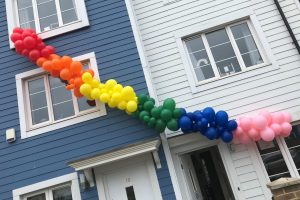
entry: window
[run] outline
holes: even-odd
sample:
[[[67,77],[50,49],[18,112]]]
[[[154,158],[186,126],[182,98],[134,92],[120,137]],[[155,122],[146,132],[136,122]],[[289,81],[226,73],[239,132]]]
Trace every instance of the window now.
[[[52,77],[48,74],[39,69],[31,71],[16,76],[19,88],[18,93],[18,98],[19,110],[24,114],[20,114],[21,132],[22,138],[24,138],[66,126],[98,117],[105,114],[105,107],[97,102],[94,104],[85,98],[76,99],[72,92],[66,90],[65,85],[60,79]],[[86,69],[91,68],[97,73],[97,66],[94,53],[84,55],[77,59],[81,61]],[[24,126],[22,126],[22,121]]]
[[[258,149],[262,158],[265,167],[271,182],[272,181],[276,180],[282,177],[299,177],[300,169],[300,125],[294,125],[290,136],[286,138],[278,138],[275,140],[270,142],[266,142],[260,141],[257,143]]]
[[[14,190],[13,191],[13,200],[79,200],[81,199],[80,194],[79,181],[78,183],[77,173],[71,173],[73,174],[68,174],[63,176],[37,183]]]
[[[7,19],[9,27],[9,31],[11,34],[13,27],[18,26],[22,28],[30,28],[35,29],[37,33],[41,33],[42,38],[46,38],[63,33],[77,29],[89,25],[86,12],[84,0],[6,0]]]
[[[183,39],[189,56],[190,63],[193,68],[196,82],[200,82],[206,80],[214,78],[219,78],[243,71],[251,67],[258,67],[265,63],[260,50],[251,29],[249,21],[247,20],[218,29],[210,32],[193,35]]]

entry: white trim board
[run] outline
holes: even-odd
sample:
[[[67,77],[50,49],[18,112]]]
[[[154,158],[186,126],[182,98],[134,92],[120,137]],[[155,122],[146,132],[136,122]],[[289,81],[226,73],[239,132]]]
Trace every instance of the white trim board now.
[[[88,26],[89,26],[89,22],[86,8],[85,1],[83,0],[75,0],[76,13],[77,13],[78,20],[73,22],[54,29],[40,33],[38,32],[39,36],[43,39],[49,38],[81,28]],[[9,35],[13,32],[13,28],[19,26],[19,21],[16,0],[5,0],[8,29],[8,33]],[[10,48],[14,48],[13,41],[12,43],[8,37]]]
[[[26,100],[25,99],[25,95],[24,79],[26,79],[46,73],[40,68],[32,70],[19,74],[15,75],[16,80],[17,94],[18,102],[19,116],[20,124],[21,138],[23,139],[44,133],[55,130],[72,125],[82,122],[97,118],[103,116],[107,114],[106,112],[105,105],[101,103],[97,102],[96,108],[88,110],[77,116],[73,116],[52,124],[47,125],[30,130],[26,120],[27,118],[26,113],[28,109],[25,104]],[[74,58],[72,59],[79,61],[88,60],[90,61],[91,69],[93,69],[95,73],[95,77],[100,81],[100,79],[98,71],[98,67],[94,51]]]
[[[40,190],[48,188],[65,183],[70,182],[71,182],[71,184],[72,196],[73,200],[81,200],[80,190],[79,185],[78,177],[77,176],[77,172],[65,175],[37,183],[20,188],[16,189],[12,191],[13,195],[13,200],[22,200],[22,195],[23,195],[34,192]]]

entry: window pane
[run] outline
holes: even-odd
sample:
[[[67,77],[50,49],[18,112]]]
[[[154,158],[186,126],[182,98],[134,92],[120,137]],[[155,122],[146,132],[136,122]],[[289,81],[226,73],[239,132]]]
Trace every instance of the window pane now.
[[[32,0],[18,0],[17,3],[19,18],[20,27],[23,28],[31,28],[35,30],[34,14],[33,13]]]
[[[20,9],[32,6],[32,0],[17,0],[18,9]]]
[[[41,194],[33,196],[27,198],[27,200],[46,200],[46,197],[44,192],[43,194]]]
[[[19,20],[20,24],[23,24],[29,22],[34,21],[34,16],[32,7],[27,7],[29,8],[26,8],[19,10]]]
[[[74,9],[70,9],[72,10],[63,11],[62,14],[63,24],[66,24],[72,22],[77,21],[77,17],[76,10]]]
[[[197,38],[193,38],[186,41],[186,44],[189,54],[194,70],[196,74],[197,80],[200,81],[211,78],[215,77],[212,67],[210,64],[210,60],[209,59],[206,51],[201,37],[200,36]]]
[[[210,48],[216,63],[220,76],[223,76],[235,73],[241,71],[241,69],[230,41],[226,32],[225,29],[222,29],[205,35],[208,41]]]
[[[53,200],[72,200],[72,198],[71,187],[69,186],[67,186],[65,187],[53,190],[52,192],[53,194]]]
[[[34,22],[29,22],[22,24],[20,24],[20,27],[25,29],[30,28],[34,30],[36,30],[35,27],[35,22],[33,21]]]
[[[281,152],[276,141],[275,140],[270,142],[259,141],[257,144],[260,153],[266,169],[271,181],[275,180],[281,177],[290,177],[290,175],[288,169],[284,160]]]
[[[60,1],[60,5],[61,11],[69,10],[70,9],[74,9],[75,7],[75,5],[74,0],[60,0],[59,3]]]
[[[59,26],[58,21],[57,12],[55,4],[55,1],[51,0],[49,1],[44,1],[39,4],[38,5],[38,12],[39,16],[40,24],[41,31],[45,31],[50,30]]]
[[[57,120],[69,117],[74,115],[75,114],[74,109],[72,96],[71,92],[65,89],[65,84],[60,81],[60,80],[56,78],[51,78],[53,77],[49,76],[50,85],[52,102],[53,109],[54,115],[54,120]]]
[[[49,120],[48,111],[47,101],[46,96],[44,82],[44,78],[42,77],[36,80],[28,81],[29,98],[30,102],[30,106],[32,118],[32,123],[33,125],[41,123]]]
[[[299,172],[300,168],[300,125],[294,125],[291,133],[289,137],[285,138],[286,143],[289,149],[291,155],[293,159],[298,170]]]
[[[253,66],[258,64],[263,63],[263,61],[256,44],[247,24],[248,23],[241,23],[243,24],[236,25],[232,27],[231,28],[233,34],[238,47],[241,53],[246,66],[247,67]]]

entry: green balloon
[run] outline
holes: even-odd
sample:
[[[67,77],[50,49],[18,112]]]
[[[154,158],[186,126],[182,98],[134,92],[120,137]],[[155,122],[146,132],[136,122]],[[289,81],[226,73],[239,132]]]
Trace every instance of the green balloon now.
[[[153,98],[149,98],[149,101],[152,101],[155,105],[155,99]]]
[[[160,116],[161,110],[157,107],[155,107],[151,109],[151,115],[156,118],[158,119]]]
[[[173,117],[177,118],[177,119],[181,117],[182,116],[182,112],[181,109],[177,108],[175,108],[173,112]]]
[[[145,110],[150,112],[154,106],[154,103],[151,101],[149,100],[145,102],[143,107],[144,107]]]
[[[172,120],[168,121],[167,126],[168,129],[172,131],[177,131],[179,128],[178,123],[176,119],[170,119]]]
[[[155,130],[159,132],[160,133],[164,131],[166,127],[166,123],[163,121],[159,119],[156,121],[155,128]]]
[[[164,99],[163,108],[168,109],[172,111],[175,109],[176,104],[174,100],[175,99],[169,98],[165,100]]]
[[[145,116],[149,116],[149,112],[145,111],[143,111],[139,113],[139,118],[142,122]]]
[[[137,111],[133,113],[133,116],[137,118],[139,118],[139,111]]]
[[[143,118],[143,120],[146,124],[147,123],[150,121],[150,117],[147,115],[146,114]]]
[[[156,124],[156,119],[153,117],[151,117],[148,123],[149,128],[150,127],[154,127]]]
[[[171,111],[167,109],[163,109],[160,115],[161,119],[162,119],[167,122],[168,121],[172,118],[172,112]]]
[[[145,94],[140,94],[138,97],[138,103],[139,105],[143,105],[148,99],[148,96]]]
[[[139,105],[138,107],[138,111],[143,111],[144,110],[143,105]]]

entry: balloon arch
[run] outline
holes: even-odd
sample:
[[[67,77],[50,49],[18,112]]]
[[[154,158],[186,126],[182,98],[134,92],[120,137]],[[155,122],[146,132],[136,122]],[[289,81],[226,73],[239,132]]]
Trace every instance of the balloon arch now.
[[[155,129],[159,133],[164,132],[166,128],[172,131],[176,131],[180,129],[184,133],[199,132],[211,140],[220,139],[227,143],[231,142],[233,139],[244,144],[254,141],[264,140],[265,141],[271,141],[277,136],[281,136],[285,137],[289,136],[292,129],[291,123],[292,119],[290,113],[282,112],[271,113],[264,110],[254,117],[245,116],[241,117],[237,120],[229,120],[227,112],[222,111],[215,112],[213,108],[209,107],[205,108],[201,111],[188,112],[183,108],[177,108],[174,99],[169,98],[164,101],[162,106],[155,106],[155,100],[144,94],[137,95],[131,86],[123,86],[113,79],[108,80],[104,83],[100,83],[94,76],[94,72],[90,69],[84,71],[81,63],[77,61],[73,61],[71,57],[56,55],[54,46],[46,46],[40,37],[31,29],[14,28],[13,32],[10,37],[11,41],[13,42],[17,53],[29,58],[33,62],[45,71],[49,72],[51,76],[59,78],[66,83],[66,89],[72,91],[77,98],[85,97],[91,101],[97,100],[108,105],[111,108],[115,108],[126,111],[127,114],[136,117],[148,126]]]

